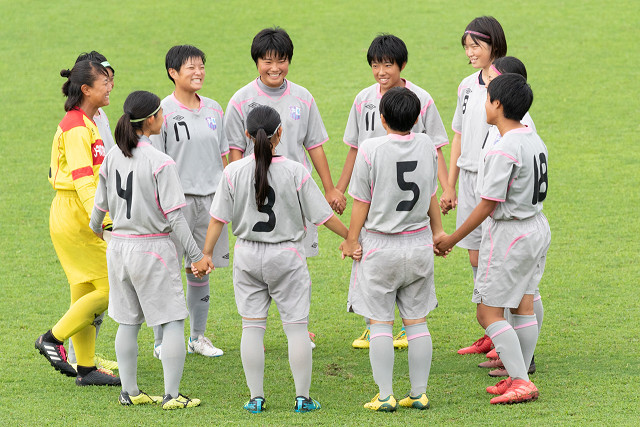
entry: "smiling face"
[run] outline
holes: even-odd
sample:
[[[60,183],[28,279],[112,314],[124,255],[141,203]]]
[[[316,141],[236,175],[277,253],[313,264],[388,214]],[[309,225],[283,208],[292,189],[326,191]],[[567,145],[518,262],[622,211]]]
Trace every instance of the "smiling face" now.
[[[178,71],[172,68],[169,69],[169,73],[175,82],[176,88],[181,91],[194,93],[202,88],[205,76],[205,66],[201,57],[191,57],[183,64]]]
[[[464,45],[465,52],[472,66],[477,69],[483,69],[488,67],[492,62],[490,45],[480,40],[476,41],[473,40],[470,35],[467,34]]]
[[[400,76],[401,72],[406,64],[406,63],[401,66],[394,62],[391,62],[387,60],[380,61],[382,62],[374,61],[371,62],[371,67],[374,78],[380,85],[380,92],[383,94],[390,89],[399,86],[404,86],[404,83]]]
[[[82,89],[84,96],[84,100],[97,109],[98,108],[109,105],[110,101],[109,97],[112,87],[113,87],[109,80],[108,76],[99,73],[91,86],[87,85],[82,85]]]
[[[272,52],[266,54],[264,58],[258,58],[256,64],[258,72],[260,76],[260,80],[266,85],[273,88],[277,88],[281,86],[288,72],[290,61],[277,56]]]

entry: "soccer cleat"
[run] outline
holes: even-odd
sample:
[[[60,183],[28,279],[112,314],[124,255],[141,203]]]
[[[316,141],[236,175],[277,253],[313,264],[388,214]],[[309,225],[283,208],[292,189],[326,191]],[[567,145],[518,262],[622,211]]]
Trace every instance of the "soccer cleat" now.
[[[161,360],[161,348],[162,344],[157,344],[159,345],[154,345],[153,354],[153,356],[159,360]]]
[[[505,393],[512,384],[513,380],[512,382],[511,376],[507,378],[500,381],[494,386],[490,386],[486,388],[486,391],[491,394],[497,395],[501,395]]]
[[[536,372],[535,357],[536,356],[532,356],[532,359],[528,370],[528,374],[532,374]]]
[[[124,406],[138,405],[147,404],[157,404],[161,403],[163,399],[162,396],[151,396],[141,391],[140,390],[138,395],[133,396],[128,393],[122,390],[119,397],[119,403]]]
[[[319,402],[309,397],[297,396],[295,400],[294,408],[295,412],[308,412],[321,409],[321,406]]]
[[[462,355],[467,354],[477,354],[486,353],[490,351],[493,344],[490,338],[485,334],[483,337],[474,342],[471,346],[459,349],[457,353]]]
[[[316,348],[315,339],[316,335],[310,331],[308,332],[310,341],[311,347],[312,350]]]
[[[77,375],[76,380],[76,386],[102,386],[104,385],[109,386],[117,386],[121,385],[120,378],[101,369],[96,369],[83,376]]]
[[[265,410],[266,410],[266,402],[265,398],[261,397],[255,397],[246,402],[244,406],[244,409],[252,413],[259,413]]]
[[[210,340],[210,339],[201,335],[195,340],[193,340],[189,336],[188,345],[188,353],[190,354],[194,353],[203,355],[207,357],[218,357],[223,355],[224,353],[222,350],[214,346]]]
[[[393,338],[393,342],[394,348],[399,349],[403,349],[408,347],[408,342],[405,331],[404,327],[402,327],[399,333]]]
[[[364,330],[364,331],[360,337],[353,341],[352,346],[353,348],[360,349],[368,349],[370,345],[370,331],[368,327]]]
[[[94,361],[97,367],[107,371],[111,371],[113,374],[113,370],[117,370],[118,369],[118,365],[117,361],[110,360],[106,359],[103,355],[99,354],[95,354]]]
[[[536,400],[539,395],[538,389],[536,387],[533,382],[521,379],[516,379],[511,385],[504,394],[495,397],[490,400],[490,404],[510,404],[521,403]]]
[[[497,369],[493,370],[488,373],[489,376],[494,377],[498,377],[509,376],[508,372],[504,369],[503,365]],[[532,374],[536,372],[536,368],[535,364],[532,359],[532,362],[529,367],[528,372],[528,374]],[[481,363],[479,366],[484,364]],[[488,362],[483,362],[486,363],[490,363]],[[498,361],[501,359],[497,359]]]
[[[169,395],[164,395],[162,402],[162,409],[165,410],[181,409],[200,406],[201,402],[200,399],[195,398],[191,399],[184,395],[179,393],[178,397],[174,398]]]
[[[488,360],[479,364],[478,363],[478,367],[483,368],[491,368],[489,369],[503,368],[504,366],[500,358],[497,359],[494,359]]]
[[[44,341],[44,335],[41,335],[35,342],[35,347],[49,362],[54,368],[63,374],[74,378],[77,374],[76,370],[67,362],[67,354],[63,344],[59,344],[52,342]]]
[[[380,399],[378,393],[371,401],[364,404],[364,408],[376,411],[387,412],[391,412],[396,411],[398,407],[398,403],[393,395],[389,395],[386,399]]]
[[[486,355],[486,357],[490,359],[498,359],[499,357],[495,348],[492,348]]]
[[[423,393],[418,396],[414,397],[409,393],[402,399],[398,402],[400,406],[419,409],[424,410],[429,409],[430,405],[429,400],[426,395],[426,393]]]

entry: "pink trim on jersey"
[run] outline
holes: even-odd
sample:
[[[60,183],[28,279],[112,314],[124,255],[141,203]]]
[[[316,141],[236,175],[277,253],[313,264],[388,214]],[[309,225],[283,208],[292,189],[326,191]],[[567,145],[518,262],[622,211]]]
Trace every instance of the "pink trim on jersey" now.
[[[227,224],[230,222],[228,221],[226,221],[222,219],[210,214],[211,217],[216,220],[222,223]]]
[[[377,333],[379,334],[374,334],[370,335],[370,340],[371,340],[375,338],[382,337],[388,337],[393,338],[393,335],[389,333]]]
[[[509,154],[502,151],[490,151],[486,154],[485,159],[489,156],[492,155],[502,155],[508,158],[513,161],[517,164],[519,165],[520,163],[518,160]]]
[[[366,102],[370,102],[369,101],[367,98],[360,103],[358,105],[354,100],[354,104],[359,114],[363,113],[362,112],[362,107]]]
[[[334,215],[333,211],[330,215],[324,220],[316,224],[316,226],[318,226],[322,225],[332,218]]]
[[[508,189],[509,191],[516,178],[515,176],[508,185]]]
[[[169,160],[165,162],[153,172],[154,178],[161,169],[167,166],[171,165],[175,165],[175,163],[173,160]]]
[[[308,148],[307,147],[307,151],[309,151],[322,145],[328,141],[329,139],[330,138],[326,138],[326,139],[319,143]]]
[[[230,150],[228,150],[220,155],[222,156],[220,157],[223,157],[230,153]]]
[[[376,85],[376,98],[381,100],[382,96],[380,88],[380,84],[378,82]]]
[[[239,103],[235,101],[232,99],[230,101],[233,106],[239,113],[241,117],[244,117],[242,111],[242,104],[243,104],[249,101],[251,99],[244,100],[239,102]]]
[[[537,320],[535,320],[524,324],[513,327],[514,330],[516,330],[527,327],[535,326],[538,324]]]
[[[163,212],[165,215],[171,212],[186,206],[186,203],[185,203],[178,205],[167,210]]]
[[[103,171],[101,167],[100,169],[99,171],[99,175],[100,175],[107,180],[106,171]]]
[[[372,202],[370,201],[366,201],[368,200],[361,199],[355,196],[349,191],[349,195],[356,200],[357,200],[364,203],[370,204]]]
[[[166,269],[167,268],[168,268],[166,263],[162,257],[158,254],[154,252],[142,252],[151,255],[155,257],[162,262]]]
[[[190,111],[194,111],[193,110],[187,107],[178,100],[175,96],[175,90],[171,95],[171,96],[181,109],[185,109]],[[198,97],[199,101],[199,105],[198,110],[200,110],[203,106],[203,101],[201,97],[196,93],[196,97]]]
[[[535,302],[539,300],[541,300],[541,295],[536,296],[538,297],[534,297],[533,302]]]
[[[305,262],[305,260],[295,248],[282,248],[282,250],[286,250],[295,252],[295,254],[299,257],[301,261]]]
[[[307,101],[301,98],[296,96],[296,98],[302,102],[307,105],[308,108],[311,108],[311,104],[313,103],[313,97],[311,101]]]
[[[494,334],[489,337],[492,339],[497,336],[509,330],[509,329],[513,329],[511,325],[507,325],[498,331]]]
[[[514,129],[509,131],[502,136],[503,137],[511,133],[532,133],[533,131],[532,129],[525,125],[525,127],[519,128]]]
[[[519,240],[531,234],[531,232],[519,236],[512,241],[507,250],[504,257],[506,259],[507,256],[510,250],[515,243]]]
[[[461,92],[465,89],[469,87],[469,86],[464,85],[463,87],[462,83],[458,88],[458,96],[460,96]]]
[[[147,142],[140,141],[137,143],[137,147],[141,147],[150,146],[152,145]]]
[[[226,172],[226,168],[223,172],[231,189],[234,189],[227,171]]]
[[[429,332],[425,332],[416,334],[408,336],[407,335],[407,340],[410,341],[414,339],[427,336],[431,336]]]
[[[169,233],[161,233],[151,234],[139,235],[125,234],[121,234],[113,232],[112,236],[118,237],[129,238],[139,238],[158,237],[162,237],[169,236]]]
[[[369,251],[368,251],[362,258],[363,263],[364,261],[368,256],[374,252],[378,251],[379,249],[380,248],[375,248]]]
[[[350,143],[345,140],[343,140],[344,143],[349,146],[353,148],[358,149],[358,146],[350,144]]]
[[[375,234],[393,236],[397,235],[412,234],[416,233],[421,232],[429,228],[429,226],[424,226],[424,227],[414,230],[405,231],[396,233],[385,233],[372,230],[366,229],[367,233],[371,233]],[[429,246],[431,245],[426,245]]]
[[[219,114],[222,118],[224,115],[223,111],[212,107],[206,106],[203,107],[210,110],[211,110]]]
[[[367,158],[366,152],[362,151],[362,154],[366,163],[370,166],[371,166],[371,162],[368,157]]]
[[[274,99],[262,90],[257,83],[260,78],[260,76],[253,81],[253,84],[258,93],[259,96],[265,96],[270,99]],[[289,83],[285,78],[284,81],[285,82],[287,86],[285,90],[282,95],[278,98],[278,100],[290,94],[290,85]]]
[[[413,139],[416,135],[412,132],[408,133],[410,134],[403,135],[392,133],[388,135],[391,140],[407,141]]]
[[[485,283],[487,282],[491,261],[493,250],[493,242],[491,226],[489,224],[488,229],[488,233],[490,240],[490,248],[488,260],[487,265],[487,269],[485,275]]]
[[[435,196],[438,189],[438,184],[436,184],[434,191],[431,195],[431,197]]]
[[[429,106],[433,104],[434,103],[432,99],[430,99],[428,103],[421,109],[420,114],[422,117],[425,114]]]
[[[272,157],[271,163],[276,163],[285,162],[287,160],[286,158],[282,156],[277,156],[279,157]],[[252,155],[253,157],[253,154]],[[254,157],[255,159],[255,156]]]
[[[436,146],[436,150],[440,149],[444,146],[448,145],[449,143],[449,141],[446,141],[441,144]]]
[[[105,210],[101,208],[96,204],[94,204],[94,207],[103,212],[107,213],[108,211],[109,210]]]
[[[266,330],[266,326],[258,325],[243,325],[242,329],[249,328],[260,328]]]
[[[177,112],[178,111],[172,111],[172,112],[164,114],[163,119],[163,125],[166,125],[167,121],[167,117],[168,117]]]
[[[492,198],[492,197],[485,196],[481,196],[482,199],[486,199],[487,200],[499,202],[501,203],[505,201],[505,199]]]
[[[452,125],[452,130],[456,133],[461,135],[461,131],[454,128],[453,127]]]
[[[157,206],[159,211],[160,211],[166,220],[167,217],[162,208],[159,202],[158,195],[157,196],[157,191],[154,190],[154,196],[156,203]]]
[[[204,282],[195,282],[187,280],[187,284],[190,286],[197,287],[202,287],[208,285],[209,283],[208,281]]]
[[[307,174],[303,179],[299,186],[298,186],[296,190],[299,192],[303,185],[311,176],[310,174]]]

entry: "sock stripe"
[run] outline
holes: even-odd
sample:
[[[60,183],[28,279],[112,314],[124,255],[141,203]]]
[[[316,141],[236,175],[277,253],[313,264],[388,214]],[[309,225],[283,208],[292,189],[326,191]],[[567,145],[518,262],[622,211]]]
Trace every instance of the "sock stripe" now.
[[[541,295],[537,295],[539,296],[535,296],[533,300],[533,302],[535,302],[541,300]]]
[[[378,334],[374,334],[370,335],[370,340],[374,339],[375,338],[381,337],[385,337],[385,336],[393,339],[393,335],[390,333],[376,333]]]
[[[517,330],[523,328],[532,326],[536,326],[538,324],[537,320],[535,320],[524,324],[513,327],[514,330]]]
[[[295,322],[283,322],[282,321],[283,325],[294,324],[308,324],[308,321],[297,321]]]
[[[493,340],[493,338],[505,332],[510,329],[512,329],[512,327],[511,325],[507,325],[498,331],[494,334],[489,337]]]
[[[266,326],[258,325],[243,325],[243,329],[248,328],[260,328],[266,330]]]
[[[407,336],[407,340],[410,341],[417,338],[428,336],[430,336],[430,333],[428,332],[422,332],[424,333],[420,333],[409,336]]]

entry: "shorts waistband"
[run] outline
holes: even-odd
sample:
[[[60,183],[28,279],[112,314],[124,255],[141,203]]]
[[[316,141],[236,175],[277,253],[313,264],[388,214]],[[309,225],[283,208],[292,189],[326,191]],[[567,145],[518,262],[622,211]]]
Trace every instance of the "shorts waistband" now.
[[[243,239],[238,237],[236,241],[236,246],[240,245],[240,246],[263,247],[280,248],[303,247],[303,240],[295,241],[286,241],[275,243],[265,242],[261,242]]]
[[[541,211],[533,216],[523,219],[512,219],[496,220],[490,217],[487,218],[493,223],[498,224],[502,227],[511,226],[518,226],[527,225],[539,221],[543,219],[546,220],[546,217]]]
[[[416,230],[414,230],[391,234],[378,232],[369,230],[363,228],[363,235],[373,238],[383,238],[387,240],[393,239],[394,240],[410,240],[416,238],[420,238],[424,236],[428,236],[432,233],[429,226],[424,227]]]
[[[169,233],[162,233],[142,235],[122,234],[113,231],[112,236],[112,240],[127,241],[133,241],[156,240],[161,240],[169,238]]]
[[[59,197],[74,198],[78,198],[77,192],[74,190],[62,190],[58,189],[60,190],[56,190],[56,196]]]

